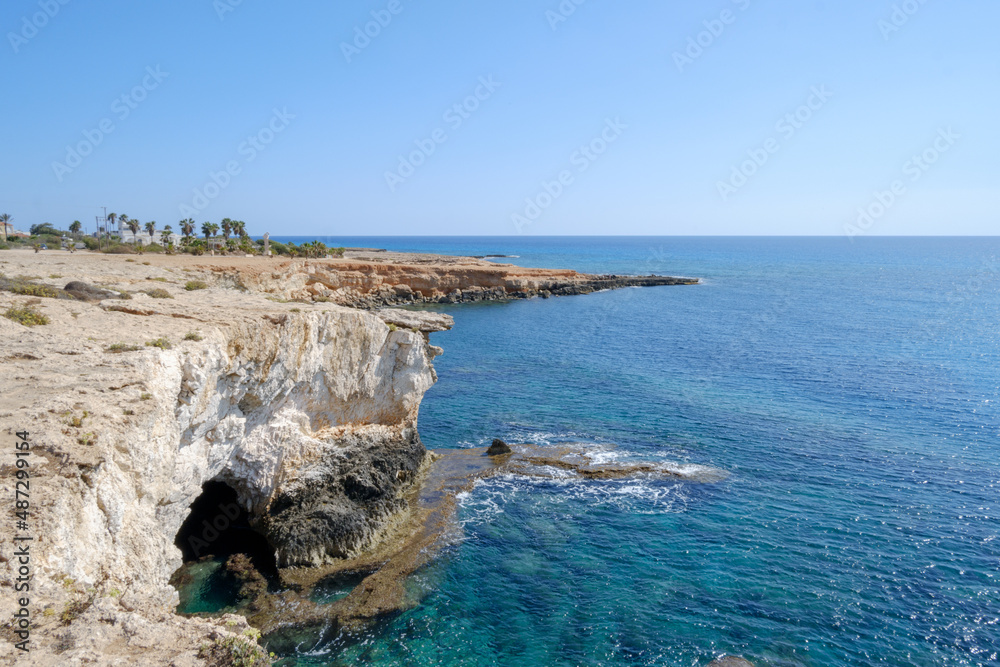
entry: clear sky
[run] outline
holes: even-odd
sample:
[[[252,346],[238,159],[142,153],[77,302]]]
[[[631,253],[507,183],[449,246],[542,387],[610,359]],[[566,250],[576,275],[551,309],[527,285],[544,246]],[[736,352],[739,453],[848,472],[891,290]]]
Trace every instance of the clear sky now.
[[[20,229],[46,220],[63,228],[77,218],[92,228],[100,207],[163,226],[187,217],[217,222],[224,217],[246,220],[249,233],[347,235],[388,234],[997,234],[1000,208],[1000,38],[1000,4],[993,0],[726,0],[675,2],[646,0],[368,1],[177,0],[166,2],[55,0],[6,0],[0,8],[0,79],[4,88],[0,206]]]

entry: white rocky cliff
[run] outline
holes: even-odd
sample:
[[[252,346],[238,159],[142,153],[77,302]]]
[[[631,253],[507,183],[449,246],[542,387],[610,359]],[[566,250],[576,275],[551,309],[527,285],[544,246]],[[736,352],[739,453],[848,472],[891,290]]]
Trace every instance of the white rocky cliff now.
[[[48,325],[29,328],[0,317],[0,335],[8,344],[2,354],[0,419],[11,444],[14,430],[28,430],[31,442],[34,629],[31,662],[48,664],[95,659],[101,664],[133,664],[136,650],[149,651],[143,664],[201,664],[198,644],[227,631],[209,622],[172,616],[178,598],[168,579],[182,563],[175,539],[204,483],[215,479],[232,486],[255,528],[271,542],[280,565],[318,565],[362,550],[378,541],[380,530],[402,506],[399,495],[413,480],[426,454],[415,429],[421,397],[436,379],[431,362],[439,350],[428,344],[425,332],[450,327],[448,317],[370,313],[324,304],[278,304],[257,295],[219,288],[187,292],[169,283],[182,281],[169,269],[128,268],[131,274],[108,276],[106,266],[96,264],[74,277],[133,290],[133,299],[92,302],[45,298],[35,305],[51,320]],[[10,619],[16,570],[10,539],[0,545],[0,613]],[[5,454],[0,494],[13,499],[13,467]],[[15,636],[5,627],[0,658],[13,659]],[[174,299],[154,299],[137,292],[153,285],[169,290]],[[0,292],[0,308],[23,304],[25,298]],[[416,331],[384,322],[408,322]],[[246,626],[231,619],[230,630]]]

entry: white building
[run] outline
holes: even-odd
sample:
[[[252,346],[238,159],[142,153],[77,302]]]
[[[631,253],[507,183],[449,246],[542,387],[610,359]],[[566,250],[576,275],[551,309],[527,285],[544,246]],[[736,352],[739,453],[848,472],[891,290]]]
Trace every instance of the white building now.
[[[163,246],[163,241],[161,232],[157,231],[152,239],[147,232],[141,231],[134,235],[130,230],[126,229],[121,232],[122,243],[135,243],[136,241],[141,245],[150,245],[152,242]],[[178,233],[172,232],[169,237],[169,241],[176,245],[180,245],[182,237]]]

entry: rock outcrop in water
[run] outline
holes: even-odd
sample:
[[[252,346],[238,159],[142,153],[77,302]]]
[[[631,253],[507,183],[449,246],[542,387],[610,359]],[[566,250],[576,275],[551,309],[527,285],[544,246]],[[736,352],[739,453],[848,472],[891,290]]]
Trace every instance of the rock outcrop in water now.
[[[501,439],[494,439],[486,452],[488,456],[499,456],[512,453],[512,449]]]

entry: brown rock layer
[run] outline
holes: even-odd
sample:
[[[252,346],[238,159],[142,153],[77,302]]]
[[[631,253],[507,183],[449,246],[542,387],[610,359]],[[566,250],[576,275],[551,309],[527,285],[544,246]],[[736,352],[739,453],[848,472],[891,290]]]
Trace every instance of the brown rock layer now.
[[[567,270],[528,268],[471,258],[390,253],[378,256],[378,261],[363,261],[364,256],[325,260],[262,260],[249,265],[207,267],[218,279],[252,291],[268,293],[280,298],[292,300],[324,300],[359,308],[373,308],[391,305],[423,303],[454,303],[503,300],[584,294],[600,290],[637,286],[687,285],[698,284],[698,279],[651,275],[645,276],[596,275]]]

